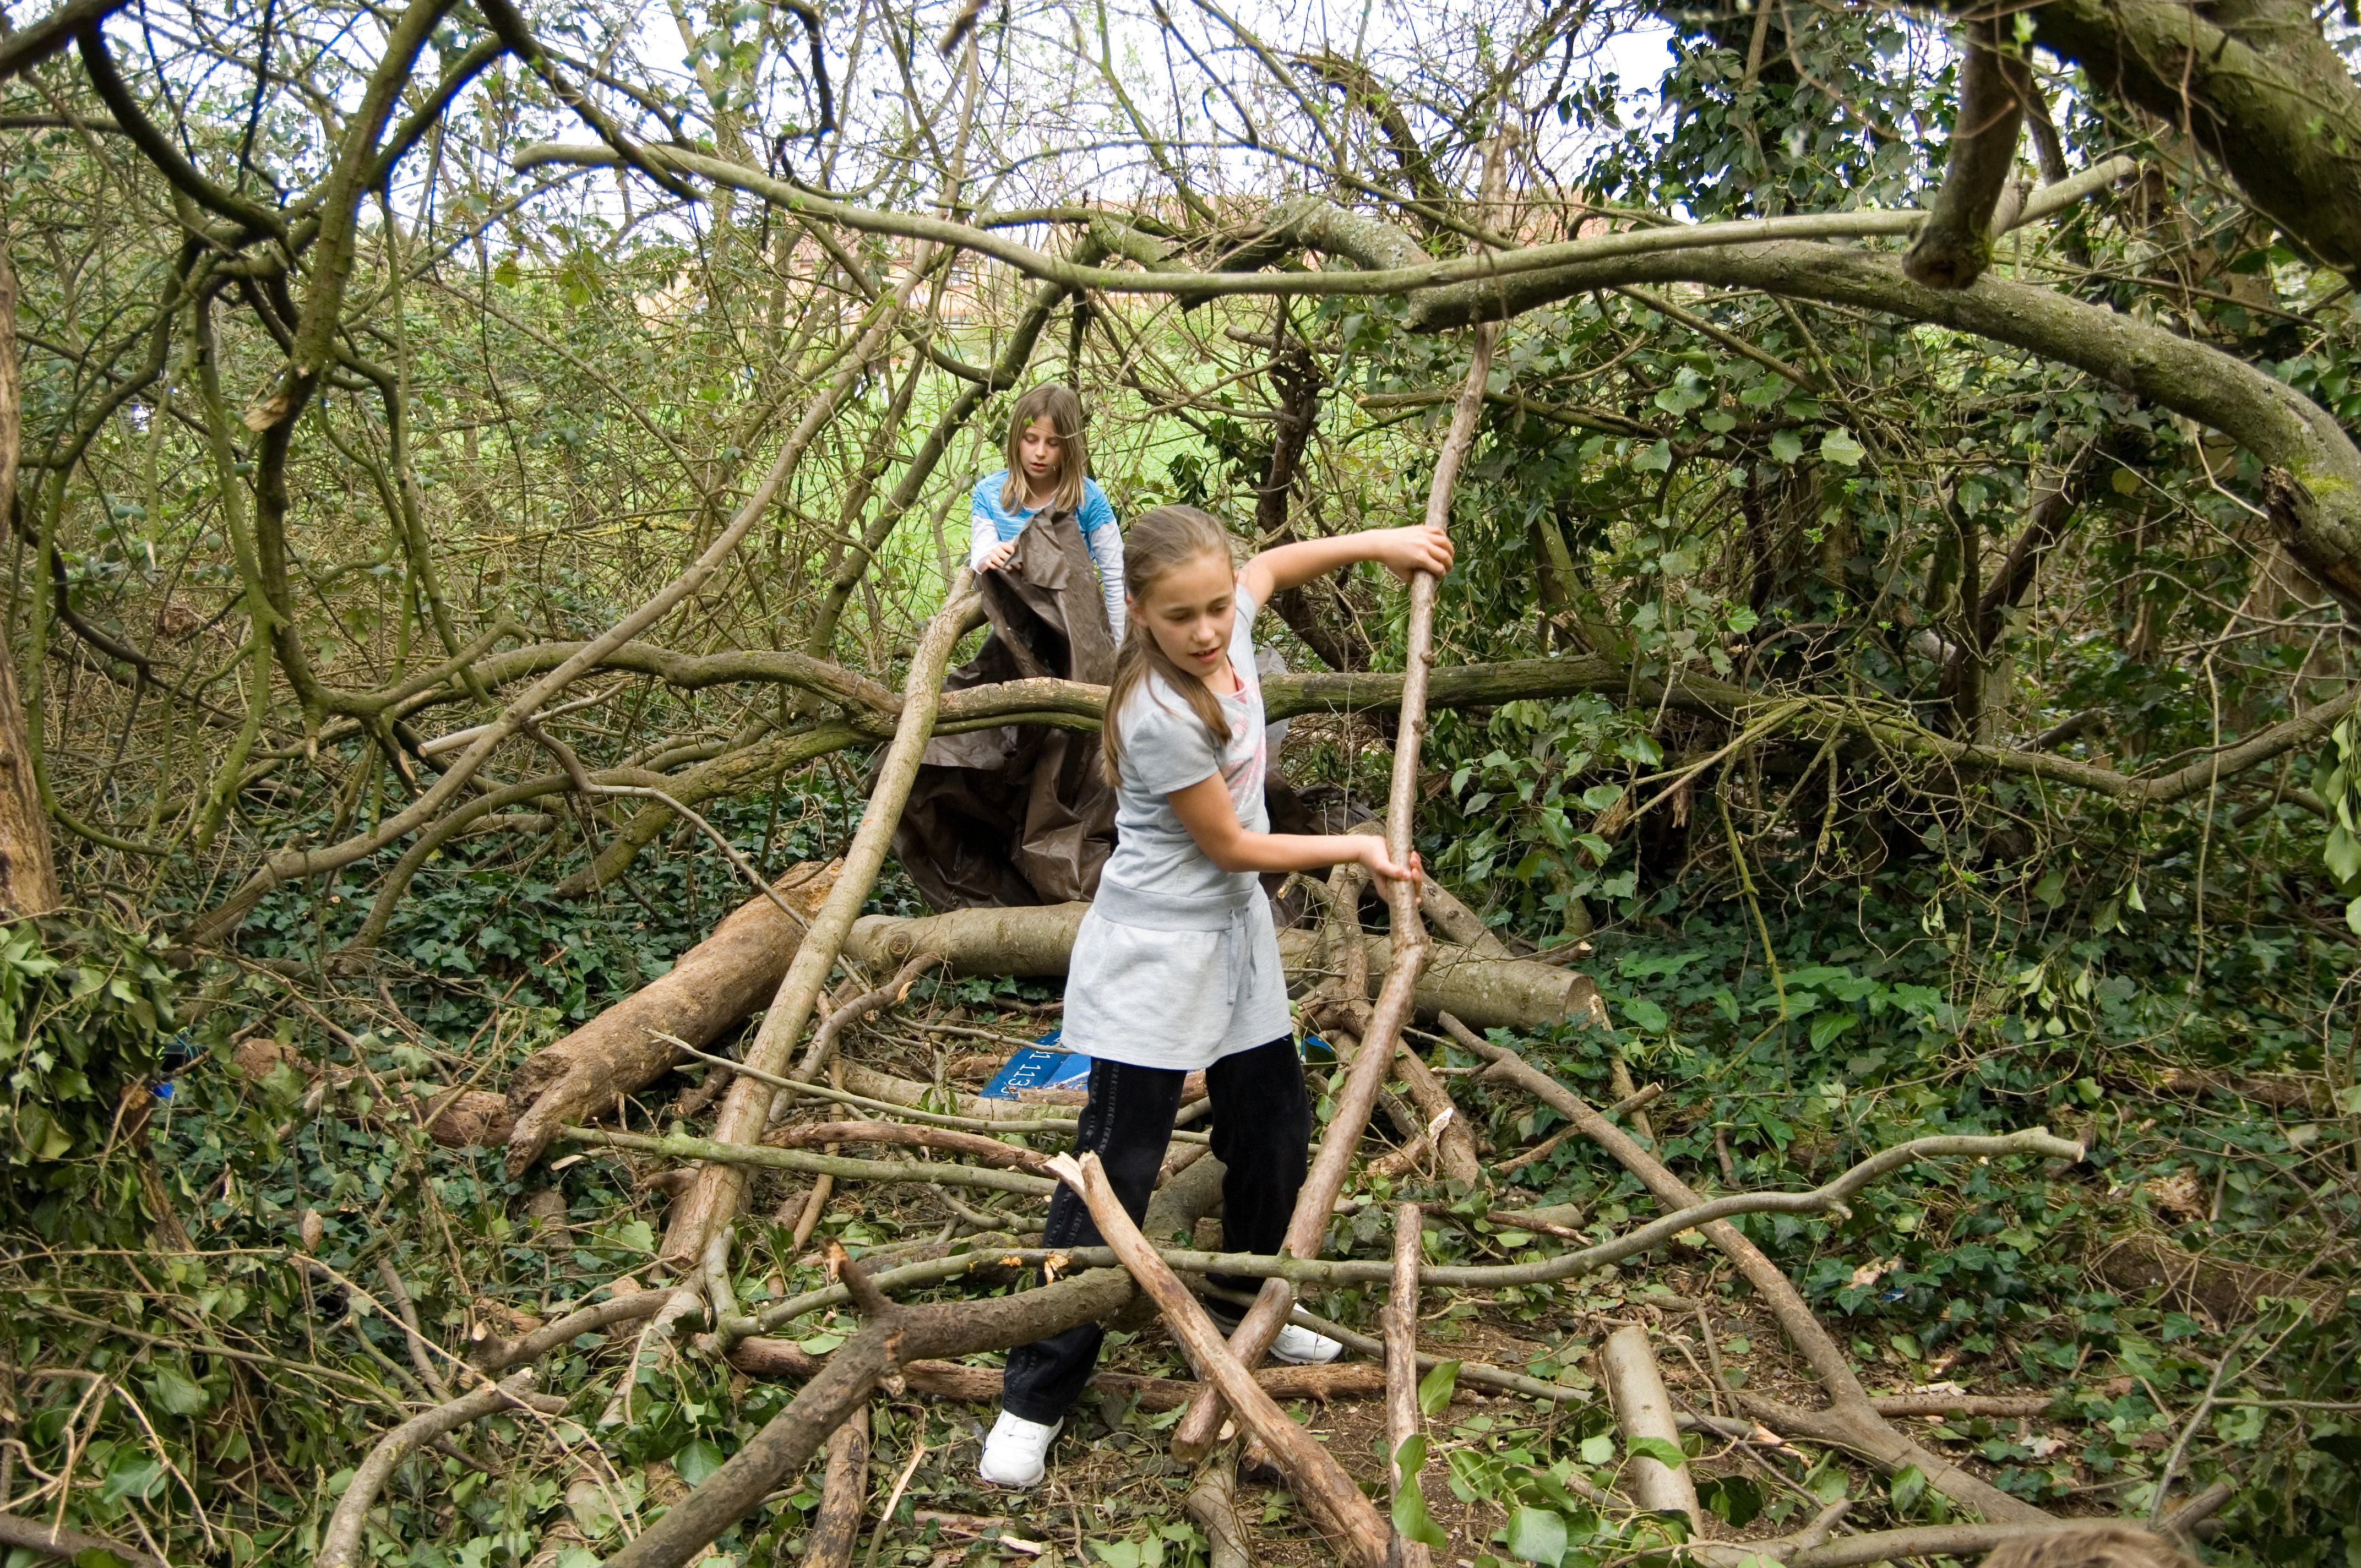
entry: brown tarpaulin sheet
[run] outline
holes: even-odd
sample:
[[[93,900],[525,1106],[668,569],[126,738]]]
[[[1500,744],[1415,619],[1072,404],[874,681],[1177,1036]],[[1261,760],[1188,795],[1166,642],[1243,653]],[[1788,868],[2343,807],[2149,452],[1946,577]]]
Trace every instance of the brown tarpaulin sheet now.
[[[1099,775],[1100,743],[1094,734],[1014,725],[934,739],[928,747],[895,839],[895,853],[934,909],[1050,904],[1092,898],[1114,841],[1115,795]],[[947,676],[946,691],[1042,675],[1104,685],[1111,678],[1115,651],[1097,575],[1071,511],[1038,517],[1021,532],[1006,566],[980,574],[979,585],[992,630],[976,657]]]

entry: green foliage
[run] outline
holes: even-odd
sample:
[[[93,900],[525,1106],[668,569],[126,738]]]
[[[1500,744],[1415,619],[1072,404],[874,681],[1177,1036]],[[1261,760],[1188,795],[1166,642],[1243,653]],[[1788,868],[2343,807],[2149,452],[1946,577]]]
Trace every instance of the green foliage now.
[[[171,1014],[172,974],[150,939],[103,924],[46,917],[16,922],[0,934],[0,1058],[6,1069],[5,1132],[0,1138],[0,1225],[28,1226],[46,1242],[64,1245],[135,1243],[143,1226],[142,1199],[132,1150],[145,1144],[145,1123],[171,1086],[158,1081]]]

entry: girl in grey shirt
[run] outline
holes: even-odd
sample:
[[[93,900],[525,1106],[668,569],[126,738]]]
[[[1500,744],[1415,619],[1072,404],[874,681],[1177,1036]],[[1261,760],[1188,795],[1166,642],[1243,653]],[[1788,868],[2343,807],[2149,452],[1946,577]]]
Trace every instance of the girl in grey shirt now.
[[[1411,526],[1290,544],[1259,554],[1234,573],[1227,532],[1204,511],[1179,506],[1152,509],[1135,522],[1126,557],[1126,630],[1107,699],[1103,761],[1118,795],[1118,841],[1071,953],[1065,1008],[1064,1047],[1094,1058],[1074,1152],[1094,1151],[1134,1221],[1144,1215],[1189,1071],[1203,1069],[1213,1112],[1210,1151],[1224,1162],[1224,1247],[1265,1254],[1280,1245],[1305,1171],[1312,1111],[1295,1046],[1275,930],[1257,875],[1357,861],[1384,881],[1416,880],[1418,864],[1396,865],[1378,838],[1271,834],[1263,800],[1268,759],[1264,708],[1249,636],[1254,613],[1275,594],[1358,561],[1378,561],[1405,580],[1415,571],[1447,572],[1453,547],[1441,529]],[[985,1443],[978,1473],[993,1485],[1025,1487],[1041,1480],[1047,1450],[1093,1368],[1103,1332],[1093,1323],[1010,1352],[1000,1416]],[[1064,1186],[1053,1196],[1043,1243],[1051,1248],[1098,1245],[1100,1237],[1079,1197]],[[1275,1360],[1332,1361],[1342,1345],[1291,1324],[1272,1346]],[[1215,1284],[1251,1290],[1259,1281],[1215,1278]]]

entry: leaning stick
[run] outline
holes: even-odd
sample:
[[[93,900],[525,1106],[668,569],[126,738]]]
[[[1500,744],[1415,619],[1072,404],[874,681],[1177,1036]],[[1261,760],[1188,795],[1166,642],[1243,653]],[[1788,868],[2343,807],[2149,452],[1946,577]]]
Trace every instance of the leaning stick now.
[[[904,702],[895,734],[837,882],[810,925],[743,1060],[752,1073],[781,1074],[813,1011],[815,1002],[875,883],[932,732],[946,669],[975,601],[972,573],[962,568],[939,610],[921,637],[906,677]],[[675,1210],[663,1255],[686,1263],[703,1258],[708,1236],[735,1215],[742,1200],[745,1174],[734,1164],[714,1162],[701,1168],[697,1183]],[[746,1145],[761,1140],[774,1091],[756,1078],[743,1074],[734,1077],[713,1134],[718,1143]]]
[[[1248,1428],[1268,1446],[1297,1497],[1302,1500],[1345,1561],[1360,1568],[1383,1568],[1388,1561],[1388,1530],[1366,1497],[1327,1449],[1280,1409],[1231,1351],[1209,1316],[1145,1238],[1115,1193],[1094,1153],[1077,1159],[1062,1155],[1050,1162],[1051,1168],[1082,1198],[1104,1241],[1159,1309],[1169,1329],[1180,1343],[1202,1376],[1217,1385]]]
[[[1323,1146],[1299,1194],[1282,1249],[1301,1258],[1317,1255],[1357,1144],[1390,1068],[1433,944],[1418,914],[1415,887],[1398,883],[1388,890],[1392,928],[1391,958],[1359,1050],[1348,1070]],[[1398,865],[1409,861],[1419,787],[1419,760],[1427,726],[1426,704],[1437,578],[1422,571],[1411,577],[1400,721],[1387,814],[1388,853]],[[1475,329],[1471,362],[1430,487],[1424,521],[1433,527],[1447,527],[1453,491],[1482,411],[1498,326],[1488,323]],[[1259,1362],[1294,1306],[1294,1288],[1284,1280],[1268,1280],[1230,1338],[1231,1349],[1248,1367]],[[1186,1463],[1200,1462],[1210,1449],[1222,1417],[1221,1396],[1210,1387],[1176,1426],[1172,1452]]]
[[[1877,1412],[1844,1354],[1778,1267],[1724,1218],[1697,1225],[1756,1290],[1815,1374],[1830,1403],[1824,1412],[1782,1411],[1781,1419],[1801,1419],[1808,1427],[1798,1434],[1845,1444],[1890,1472],[1916,1464],[1936,1491],[1996,1522],[2039,1524],[2055,1522],[2053,1517],[1989,1484],[1898,1432]],[[1493,1045],[1446,1013],[1441,1022],[1458,1043],[1492,1064],[1484,1078],[1516,1084],[1565,1116],[1647,1187],[1669,1209],[1697,1206],[1698,1196],[1639,1144],[1566,1088],[1507,1047]],[[1743,1396],[1751,1409],[1762,1402]]]
[[[1393,1260],[1394,1275],[1384,1317],[1389,1470],[1394,1496],[1420,1487],[1415,1470],[1405,1472],[1400,1458],[1405,1442],[1424,1430],[1418,1400],[1418,1375],[1415,1341],[1418,1318],[1419,1274],[1422,1259],[1422,1211],[1416,1202],[1399,1205]],[[1398,1542],[1400,1568],[1429,1568],[1433,1553],[1426,1543],[1404,1540]]]

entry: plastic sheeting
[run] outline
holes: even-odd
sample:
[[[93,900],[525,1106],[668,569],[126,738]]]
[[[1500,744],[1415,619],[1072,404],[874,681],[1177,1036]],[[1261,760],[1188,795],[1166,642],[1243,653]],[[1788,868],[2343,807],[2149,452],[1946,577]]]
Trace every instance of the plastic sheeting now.
[[[1099,777],[1099,740],[1093,734],[1034,726],[1012,725],[936,739],[928,747],[895,836],[894,851],[929,905],[939,912],[963,907],[1030,905],[1091,898],[1114,842],[1115,791]],[[1104,685],[1111,678],[1115,651],[1095,571],[1071,512],[1038,515],[1020,533],[1006,565],[979,575],[979,587],[992,629],[978,655],[946,677],[946,691],[1043,675]]]

